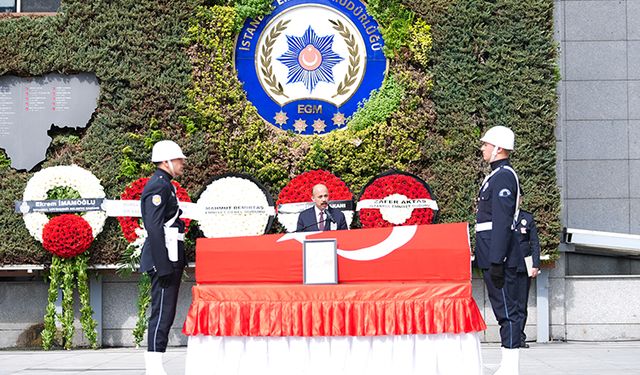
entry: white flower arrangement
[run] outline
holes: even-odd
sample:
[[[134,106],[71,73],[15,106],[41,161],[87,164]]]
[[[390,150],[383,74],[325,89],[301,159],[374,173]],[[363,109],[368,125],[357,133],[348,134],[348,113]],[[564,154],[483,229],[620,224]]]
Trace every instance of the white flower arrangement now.
[[[214,180],[201,195],[197,203],[200,210],[198,224],[204,235],[209,238],[243,236],[264,234],[271,218],[275,213],[274,206],[269,203],[266,192],[258,185],[249,179],[237,176],[230,176]]]
[[[393,224],[398,225],[405,223],[411,216],[413,212],[413,208],[409,207],[403,207],[398,206],[394,207],[390,207],[380,208],[380,212],[384,220],[385,220]],[[394,193],[384,198],[385,201],[396,201],[401,202],[409,200],[405,195]]]
[[[68,187],[78,192],[82,198],[105,198],[105,193],[99,179],[90,172],[76,165],[58,166],[46,168],[34,174],[28,182],[23,195],[23,201],[46,200],[48,191],[56,187]],[[27,213],[22,216],[26,226],[30,234],[38,241],[42,243],[42,233],[44,226],[48,223],[49,219],[45,213]],[[107,217],[105,211],[93,211],[84,213],[83,218],[88,222],[92,229],[92,233],[94,238],[103,230],[104,224]]]

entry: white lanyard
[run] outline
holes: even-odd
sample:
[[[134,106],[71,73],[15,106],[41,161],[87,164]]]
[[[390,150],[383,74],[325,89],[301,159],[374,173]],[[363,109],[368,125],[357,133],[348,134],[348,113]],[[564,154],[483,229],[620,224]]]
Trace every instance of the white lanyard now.
[[[177,219],[179,215],[180,211],[178,206],[178,208],[174,216],[166,222],[165,222],[164,226],[167,227],[171,227]],[[176,189],[175,186],[174,187],[172,183],[172,188],[173,188],[176,199],[179,205],[179,202]]]
[[[488,175],[484,179],[481,185],[481,191],[484,186],[492,176],[498,172],[499,170],[503,168],[510,171],[516,179],[517,190],[516,195],[516,206],[511,228],[514,231],[519,214],[519,205],[520,195],[519,180],[517,175],[515,171],[511,167],[506,165],[502,165],[494,170]]]

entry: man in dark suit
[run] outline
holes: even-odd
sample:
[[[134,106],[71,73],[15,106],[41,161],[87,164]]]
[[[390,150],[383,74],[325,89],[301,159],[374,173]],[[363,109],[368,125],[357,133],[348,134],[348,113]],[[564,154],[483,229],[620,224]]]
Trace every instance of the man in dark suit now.
[[[529,212],[520,209],[515,229],[521,254],[525,259],[525,263],[518,266],[517,273],[519,287],[518,288],[518,305],[522,323],[520,348],[528,348],[529,346],[526,342],[526,335],[524,331],[528,315],[527,308],[528,299],[531,282],[531,279],[536,277],[539,271],[540,265],[540,254],[541,250],[538,236],[537,227],[533,215]],[[525,265],[528,260],[525,258],[530,257],[531,268]]]
[[[345,217],[340,210],[330,207],[328,203],[329,199],[329,195],[328,188],[322,184],[317,184],[312,189],[312,198],[314,206],[301,212],[298,218],[296,232],[313,231],[340,230],[348,229]]]
[[[153,148],[151,161],[156,164],[157,170],[144,187],[141,198],[142,220],[147,233],[141,256],[140,271],[148,274],[151,279],[151,310],[148,329],[148,348],[145,354],[146,375],[166,375],[162,361],[162,354],[166,351],[169,333],[175,317],[181,278],[185,264],[184,246],[183,242],[185,225],[179,217],[181,212],[175,189],[171,182],[174,177],[182,176],[185,158],[180,148],[175,142],[164,140],[156,143]]]

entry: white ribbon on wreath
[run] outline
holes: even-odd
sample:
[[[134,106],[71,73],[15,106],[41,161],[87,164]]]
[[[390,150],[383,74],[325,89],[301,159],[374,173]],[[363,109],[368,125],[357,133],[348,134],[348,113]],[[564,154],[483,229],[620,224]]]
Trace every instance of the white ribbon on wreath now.
[[[105,198],[105,193],[99,179],[87,170],[75,165],[59,166],[46,168],[40,171],[35,173],[27,183],[23,195],[23,201],[47,200],[47,192],[56,187],[68,187],[78,192],[82,198]],[[43,242],[42,233],[44,226],[48,223],[49,219],[45,213],[27,213],[23,215],[23,219],[30,234],[38,241]],[[82,217],[88,222],[91,227],[94,239],[103,229],[107,214],[103,211],[92,211],[84,213]]]
[[[362,209],[378,209],[384,220],[395,225],[400,225],[406,222],[412,215],[414,209],[419,208],[429,208],[433,210],[439,210],[436,201],[427,198],[417,199],[410,199],[404,195],[396,193],[394,193],[382,199],[367,199],[359,201],[357,205],[356,211],[360,211]]]
[[[275,215],[274,207],[270,206],[264,191],[256,183],[241,177],[231,176],[218,179],[212,182],[201,195],[197,203],[199,212],[198,221],[200,228],[205,236],[209,238],[260,235],[264,233],[271,216]]]

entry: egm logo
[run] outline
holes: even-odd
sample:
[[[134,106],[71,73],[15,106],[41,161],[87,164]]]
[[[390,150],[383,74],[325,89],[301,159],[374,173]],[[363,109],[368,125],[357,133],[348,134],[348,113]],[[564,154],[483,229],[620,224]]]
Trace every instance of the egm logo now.
[[[347,119],[357,110],[359,102],[368,97],[372,90],[380,88],[386,72],[387,62],[382,51],[383,41],[376,22],[366,11],[366,6],[358,0],[278,0],[273,3],[275,10],[268,16],[247,20],[236,42],[235,62],[239,77],[250,100],[264,119],[280,129],[306,135],[323,134],[346,127]]]

